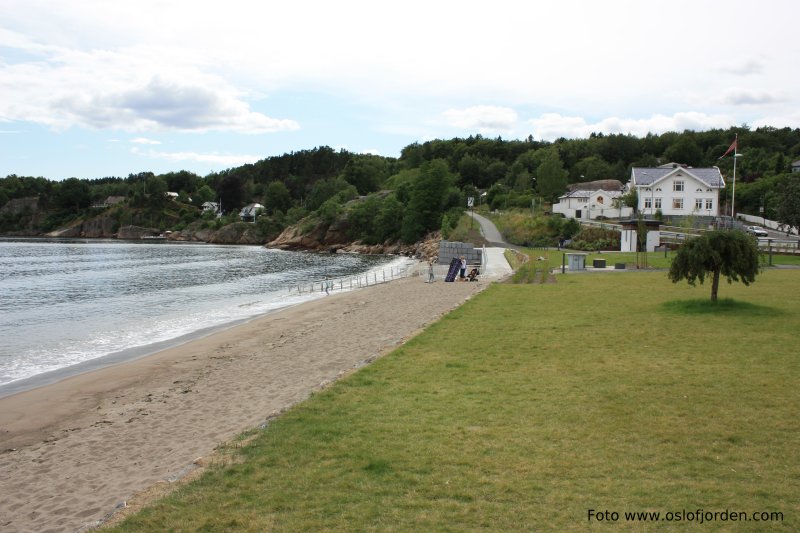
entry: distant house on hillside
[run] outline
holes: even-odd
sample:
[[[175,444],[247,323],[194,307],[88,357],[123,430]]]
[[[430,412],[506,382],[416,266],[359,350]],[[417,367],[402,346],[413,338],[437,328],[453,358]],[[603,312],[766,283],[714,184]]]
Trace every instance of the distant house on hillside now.
[[[719,191],[725,187],[725,183],[718,167],[696,168],[672,164],[652,168],[633,167],[629,187],[635,187],[638,195],[638,211],[647,216],[655,216],[657,211],[666,216],[685,216],[689,215],[706,216],[716,216],[720,215]]]
[[[632,208],[622,205],[623,185],[619,180],[600,180],[596,181],[570,185],[568,192],[561,196],[558,203],[553,205],[553,212],[562,214],[566,217],[580,219],[595,219],[599,217],[614,218],[623,218],[632,216]]]
[[[221,216],[219,203],[215,202],[204,202],[201,207],[203,213],[215,213],[218,217]]]
[[[800,172],[800,160],[798,160],[791,163],[791,171],[794,172]]]
[[[243,221],[255,221],[257,213],[261,210],[265,209],[265,207],[258,203],[251,203],[242,208],[239,215]]]

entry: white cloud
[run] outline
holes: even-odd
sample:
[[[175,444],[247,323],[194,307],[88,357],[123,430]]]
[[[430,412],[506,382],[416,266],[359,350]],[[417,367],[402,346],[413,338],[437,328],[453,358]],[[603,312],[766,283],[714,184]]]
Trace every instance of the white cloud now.
[[[742,76],[748,76],[764,72],[765,66],[763,59],[754,57],[747,57],[740,61],[732,62],[728,62],[720,66],[718,70],[731,74]]]
[[[138,138],[131,139],[130,142],[135,144],[152,145],[158,145],[163,144],[159,141],[142,137],[138,137]]]
[[[370,155],[374,155],[378,156],[382,154],[380,152],[378,149],[372,148],[370,149],[366,149],[361,151],[362,154]]]
[[[75,126],[130,131],[222,131],[256,134],[299,129],[295,120],[273,118],[252,110],[243,97],[244,92],[232,86],[221,75],[204,71],[188,57],[192,55],[180,49],[165,51],[146,46],[139,46],[118,50],[82,50],[63,47],[41,45],[12,32],[4,31],[0,36],[0,45],[21,56],[36,55],[37,61],[0,62],[0,116],[6,121],[27,121],[45,125],[62,131]]]
[[[507,107],[481,105],[462,109],[451,109],[444,112],[443,116],[449,125],[464,130],[477,131],[483,134],[506,133],[513,132],[516,126],[518,117],[516,111]]]
[[[779,127],[800,128],[800,111],[795,110],[787,110],[787,112],[779,115],[769,115],[757,118],[753,121],[751,125],[756,128],[761,127]]]
[[[649,133],[659,134],[669,131],[681,131],[688,130],[701,131],[716,128],[725,128],[735,125],[733,117],[725,115],[709,115],[697,112],[681,112],[671,116],[661,115],[654,115],[646,119],[636,119],[613,117],[606,118],[594,123],[587,123],[584,118],[575,116],[565,116],[555,113],[546,113],[537,118],[528,121],[533,128],[533,137],[551,141],[561,137],[568,138],[586,138],[592,133],[617,134],[632,134],[638,136],[645,136]]]
[[[144,150],[134,147],[130,151],[137,155],[153,159],[160,159],[178,162],[187,161],[205,163],[211,164],[217,166],[224,166],[229,167],[238,166],[250,163],[254,163],[263,158],[263,156],[240,154],[201,153],[193,152],[169,152],[150,150]]]

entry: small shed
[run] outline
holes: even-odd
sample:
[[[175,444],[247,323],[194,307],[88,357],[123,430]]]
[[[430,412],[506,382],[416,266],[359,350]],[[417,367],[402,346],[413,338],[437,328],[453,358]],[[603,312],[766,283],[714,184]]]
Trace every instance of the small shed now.
[[[586,258],[588,254],[582,253],[565,253],[567,266],[570,271],[585,270]]]

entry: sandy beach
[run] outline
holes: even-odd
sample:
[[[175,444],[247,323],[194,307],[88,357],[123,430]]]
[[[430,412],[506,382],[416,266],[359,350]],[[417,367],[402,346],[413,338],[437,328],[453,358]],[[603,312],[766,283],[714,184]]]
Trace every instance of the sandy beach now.
[[[217,445],[259,425],[308,397],[310,393],[396,347],[489,284],[485,280],[478,283],[423,283],[422,278],[413,277],[348,293],[336,294],[259,318],[250,322],[141,359],[71,377],[60,382],[0,399],[0,532],[78,531],[94,526],[148,488],[180,479],[200,466]]]

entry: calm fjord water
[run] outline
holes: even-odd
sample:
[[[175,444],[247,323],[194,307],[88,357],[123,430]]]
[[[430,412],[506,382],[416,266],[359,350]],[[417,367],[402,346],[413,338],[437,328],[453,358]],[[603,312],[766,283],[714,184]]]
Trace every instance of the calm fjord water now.
[[[2,239],[0,243],[0,387],[9,383],[130,349],[141,349],[202,330],[242,320],[307,299],[309,295],[290,295],[288,288],[301,281],[343,277],[402,263],[407,260],[386,257],[343,254],[331,255],[276,251],[254,246],[223,246],[191,244],[106,241],[60,240],[56,241]]]

